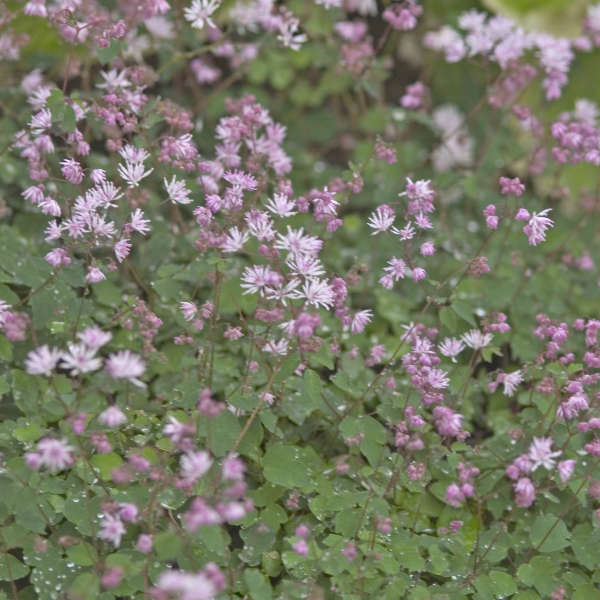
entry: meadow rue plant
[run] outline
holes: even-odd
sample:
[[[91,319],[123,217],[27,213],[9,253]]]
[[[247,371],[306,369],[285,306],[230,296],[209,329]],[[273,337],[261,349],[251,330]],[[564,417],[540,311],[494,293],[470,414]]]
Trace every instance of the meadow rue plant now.
[[[526,28],[519,18],[489,12],[477,2],[338,0],[213,0],[128,2],[32,0],[1,7],[0,174],[0,599],[92,600],[117,598],[203,600],[231,598],[399,599],[593,599],[600,595],[600,384],[598,237],[599,96],[590,84],[600,51],[600,5],[588,5],[575,38]]]

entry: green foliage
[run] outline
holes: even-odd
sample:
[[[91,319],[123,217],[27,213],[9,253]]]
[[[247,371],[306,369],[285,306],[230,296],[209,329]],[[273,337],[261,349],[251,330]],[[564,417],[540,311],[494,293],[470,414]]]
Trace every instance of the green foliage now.
[[[16,2],[9,2],[11,32],[30,36],[17,62],[2,64],[0,99],[0,299],[27,318],[23,341],[0,332],[0,599],[104,600],[145,598],[167,568],[196,573],[211,561],[220,566],[227,581],[223,598],[278,599],[540,600],[564,588],[565,598],[586,600],[600,597],[600,532],[596,516],[600,469],[593,455],[582,450],[594,435],[554,416],[568,383],[592,372],[582,355],[583,337],[566,341],[564,351],[579,353],[572,363],[543,355],[546,344],[533,334],[538,312],[570,325],[576,318],[597,318],[600,295],[597,274],[573,263],[587,252],[598,261],[597,212],[581,213],[579,202],[597,197],[597,168],[574,164],[533,177],[526,173],[533,142],[515,128],[509,109],[492,110],[486,102],[496,66],[475,59],[452,65],[420,47],[423,32],[456,19],[463,10],[483,8],[475,1],[423,2],[425,15],[416,32],[393,31],[373,16],[365,20],[377,49],[364,69],[347,69],[349,47],[333,29],[345,13],[310,1],[274,3],[298,16],[309,40],[297,51],[278,46],[275,35],[254,38],[252,47],[225,14],[234,3],[224,1],[214,17],[240,63],[212,87],[197,84],[190,62],[220,48],[210,59],[225,72],[229,49],[185,26],[184,4],[173,2],[177,37],[162,39],[140,21],[140,37],[112,38],[106,47],[65,41],[50,21],[25,15]],[[124,224],[133,208],[142,208],[153,221],[149,235],[132,232],[133,253],[117,262],[111,244],[73,248],[70,264],[55,269],[43,258],[54,246],[44,233],[49,217],[20,196],[31,183],[27,163],[13,139],[32,117],[20,81],[36,67],[54,84],[46,101],[52,123],[48,133],[57,150],[44,159],[51,174],[45,190],[69,207],[57,220],[65,221],[86,184],[70,188],[60,175],[60,157],[74,145],[70,138],[78,131],[90,142],[90,153],[79,155],[87,178],[92,167],[114,172],[120,159],[106,144],[132,143],[156,156],[167,137],[182,133],[170,120],[184,106],[195,126],[190,135],[207,161],[214,155],[214,128],[225,112],[225,98],[253,94],[288,131],[284,147],[295,163],[289,177],[295,198],[335,185],[341,226],[334,232],[301,210],[288,223],[326,240],[321,256],[329,274],[347,278],[349,315],[370,309],[374,316],[363,333],[341,324],[338,315],[290,300],[292,319],[303,309],[322,316],[311,347],[267,354],[262,346],[280,334],[281,319],[256,319],[256,310],[271,306],[262,294],[246,294],[241,273],[253,262],[265,262],[254,239],[237,254],[205,244],[192,209],[207,196],[199,175],[152,158],[153,178],[147,186],[126,188],[117,205]],[[457,360],[436,351],[448,380],[446,405],[462,415],[461,436],[442,435],[434,419],[409,428],[410,445],[398,435],[411,410],[432,417],[438,401],[419,397],[408,369],[414,323],[422,324],[436,342],[489,326],[500,311],[512,327],[483,348],[465,349]],[[409,274],[390,291],[378,283],[389,257],[420,257],[415,241],[372,235],[366,219],[382,203],[403,211],[405,178],[432,180],[436,193],[435,254],[427,263],[427,277],[416,284]],[[51,377],[27,373],[28,352],[43,345],[66,349],[83,329],[95,325],[112,334],[106,354],[126,350],[142,355],[146,365],[142,383],[108,375],[105,369],[69,373],[62,362]],[[127,76],[145,79],[149,102],[132,118],[133,130],[105,123],[82,96],[103,97],[102,72],[137,65],[136,48],[148,63]],[[504,469],[527,451],[533,437],[551,437],[560,458],[578,461],[568,483],[541,464],[527,474],[538,491],[530,506],[515,502],[515,484]],[[432,109],[448,102],[458,105],[476,150],[473,164],[437,173],[431,151],[444,145]],[[222,524],[189,525],[186,517],[198,497],[216,505],[230,482],[220,470],[224,460],[239,456],[245,464],[244,510]],[[562,100],[548,104],[536,90],[522,96],[544,123],[585,95],[600,100],[599,92],[590,82],[598,61],[598,50],[576,57]],[[525,27],[561,27],[579,2],[490,0],[482,3],[521,19]],[[520,205],[534,212],[550,206],[558,225],[533,252],[513,214]],[[188,481],[180,475],[187,447],[165,429],[175,423],[185,426],[193,446],[208,451],[213,464],[203,476]],[[65,470],[30,469],[31,453],[47,438],[67,441],[75,458]],[[117,515],[126,502],[139,507],[118,545],[98,535],[106,515]],[[477,468],[473,494],[454,504],[446,493],[466,463]],[[195,205],[167,202],[163,183],[176,172],[186,177]],[[423,110],[400,109],[399,98],[420,77],[430,89]],[[500,195],[497,180],[504,175],[523,177],[528,190],[517,199]],[[214,313],[189,323],[179,311],[181,301],[212,302]],[[279,189],[262,179],[248,201],[257,210]],[[522,368],[524,380],[511,396],[496,377]],[[109,407],[119,407],[127,419],[122,426],[107,426],[98,416]],[[386,140],[398,158],[393,165],[374,158],[377,140]],[[481,213],[491,203],[502,217],[498,231],[486,230]],[[110,264],[105,280],[91,284],[85,274],[94,261]],[[474,277],[469,261],[485,254],[492,272]],[[150,337],[138,301],[162,323]],[[197,410],[203,389],[209,389],[216,408]],[[242,226],[244,214],[232,210],[223,227]],[[153,547],[147,554],[138,545],[139,534],[152,535]],[[112,588],[103,577],[120,568],[122,579]],[[386,352],[380,361],[367,362],[374,345]],[[240,327],[240,339],[227,339],[228,327]],[[100,2],[112,17],[120,3]],[[76,432],[75,422],[83,413],[84,435]],[[351,193],[349,183],[360,178],[362,189]],[[149,461],[145,467],[132,467],[137,456]],[[284,263],[283,253],[268,264]]]

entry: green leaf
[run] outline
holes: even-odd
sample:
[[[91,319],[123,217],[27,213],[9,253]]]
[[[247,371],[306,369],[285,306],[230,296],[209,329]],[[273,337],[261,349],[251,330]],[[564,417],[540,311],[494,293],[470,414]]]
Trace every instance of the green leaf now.
[[[105,454],[97,454],[93,455],[90,461],[94,467],[98,469],[100,476],[103,480],[112,480],[112,470],[120,467],[123,462],[122,458],[114,452]]]
[[[175,559],[183,547],[183,540],[180,535],[173,532],[166,531],[158,534],[155,537],[153,545],[159,559],[165,561]]]
[[[533,586],[542,594],[550,594],[556,586],[554,575],[559,568],[549,557],[543,556],[536,556],[528,563],[520,566],[517,571],[518,579],[527,586]]]
[[[305,393],[314,405],[319,405],[321,398],[320,399],[321,390],[321,381],[319,376],[316,372],[311,369],[307,369],[304,374],[303,378],[304,382],[304,389]]]
[[[82,566],[91,566],[96,562],[98,558],[95,550],[92,545],[86,542],[82,542],[69,547],[67,548],[67,556],[74,564]]]
[[[573,593],[572,600],[597,600],[600,596],[600,588],[596,585],[592,583],[588,583],[583,585],[578,586]]]
[[[28,567],[11,554],[7,553],[3,553],[0,557],[0,581],[15,581],[24,577],[29,573],[29,567]]]
[[[244,572],[244,579],[249,590],[251,598],[255,600],[270,600],[272,597],[272,589],[266,577],[257,569],[246,569]]]
[[[447,307],[445,307],[440,310],[439,315],[440,320],[446,327],[450,332],[455,332],[457,328],[457,315],[455,311]]]
[[[27,426],[17,428],[13,431],[13,435],[19,442],[29,442],[37,440],[42,436],[43,432],[40,426],[36,423],[32,423]]]
[[[64,111],[63,117],[63,121],[62,125],[64,130],[69,133],[74,132],[76,125],[76,116],[74,111],[71,106],[65,106]]]
[[[4,335],[0,335],[0,360],[9,362],[12,358],[12,348],[11,344],[8,340]]]
[[[311,447],[304,448],[278,443],[268,447],[263,459],[263,469],[265,477],[269,482],[289,488],[297,488],[304,491],[312,491],[315,487],[314,478],[322,469],[322,463],[320,458]]]
[[[99,578],[95,573],[85,572],[87,573],[82,573],[76,577],[71,586],[70,591],[71,592],[70,597],[77,598],[83,600],[95,600],[99,594],[99,585],[100,583]]]
[[[408,540],[405,539],[401,541],[392,541],[394,555],[402,566],[410,572],[419,572],[425,570],[425,561],[421,555],[417,546]]]
[[[564,548],[570,544],[570,534],[564,522],[553,515],[541,515],[536,518],[530,532],[530,539],[535,549],[539,546],[538,550],[543,553],[553,552]]]
[[[489,574],[490,579],[494,587],[494,592],[497,598],[504,598],[513,594],[517,591],[517,586],[513,577],[508,573],[500,571],[491,571]]]
[[[114,38],[111,42],[109,47],[105,48],[100,48],[97,50],[99,59],[102,64],[108,64],[121,52],[122,48],[122,42],[119,40],[114,40]]]
[[[451,303],[451,307],[457,315],[474,327],[477,327],[476,322],[473,316],[473,308],[466,303],[462,301],[457,300]]]
[[[67,577],[77,573],[81,570],[81,567],[71,565],[65,560],[59,556],[57,552],[49,551],[45,553],[38,553],[36,557],[32,557],[35,564],[30,577],[32,584],[39,590],[37,598],[47,600],[60,597],[63,589],[67,583]]]
[[[572,549],[579,563],[589,569],[594,570],[600,562],[600,531],[596,528],[592,529],[585,525],[578,525],[573,532],[572,545]]]
[[[229,411],[226,410],[221,412],[218,416],[212,419],[210,423],[210,440],[212,453],[218,457],[223,456],[229,452],[233,446],[241,431],[241,427],[237,417]]]

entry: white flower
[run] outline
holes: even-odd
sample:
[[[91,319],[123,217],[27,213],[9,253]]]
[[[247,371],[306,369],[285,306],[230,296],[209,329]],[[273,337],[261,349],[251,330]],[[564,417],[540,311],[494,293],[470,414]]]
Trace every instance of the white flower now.
[[[98,421],[102,424],[108,427],[113,428],[118,427],[127,421],[127,418],[121,409],[117,405],[112,405],[103,411],[98,417]]]
[[[529,450],[528,457],[533,463],[532,471],[535,471],[539,466],[543,466],[545,469],[549,470],[553,468],[555,464],[554,458],[561,455],[561,451],[551,452],[552,441],[553,442],[551,438],[534,438]]]
[[[283,338],[277,341],[270,340],[263,346],[262,351],[282,355],[286,354],[288,350],[288,341]]]
[[[222,242],[221,247],[222,250],[227,253],[232,253],[241,250],[244,245],[249,239],[249,235],[247,231],[240,232],[237,226],[233,226],[235,227],[230,228],[224,241]]]
[[[115,69],[113,69],[108,72],[102,71],[100,73],[104,80],[105,83],[97,84],[98,89],[106,89],[125,88],[131,85],[127,79],[125,69],[119,72]]]
[[[122,536],[126,533],[126,529],[122,522],[119,518],[105,513],[102,523],[102,529],[99,533],[100,538],[111,542],[116,548],[120,545]]]
[[[288,226],[286,235],[278,234],[278,240],[275,244],[275,248],[288,251],[295,254],[303,254],[316,255],[322,248],[323,242],[318,238],[304,234],[303,227],[295,231]]]
[[[244,294],[253,294],[260,293],[261,296],[264,296],[264,289],[266,285],[275,283],[282,280],[281,276],[269,267],[264,265],[255,265],[245,269],[240,280],[242,280],[241,287],[245,289]]]
[[[371,215],[368,220],[367,225],[375,231],[370,235],[376,235],[387,230],[393,225],[395,218],[395,212],[386,205],[383,205],[378,207]]]
[[[305,299],[308,305],[312,305],[318,308],[321,305],[326,308],[330,308],[334,301],[334,294],[333,290],[327,281],[314,279],[315,280],[306,280],[300,290],[296,290],[294,296],[297,299]]]
[[[146,171],[143,163],[139,162],[132,162],[126,161],[125,164],[119,163],[118,167],[118,171],[120,175],[127,183],[129,187],[138,187],[140,181],[149,175],[153,172],[153,167]]]
[[[509,397],[513,396],[518,386],[523,380],[523,378],[521,370],[517,370],[509,374],[505,374],[503,377],[502,382],[504,386],[504,394]]]
[[[294,201],[283,194],[279,194],[275,193],[273,198],[266,203],[266,207],[268,210],[282,218],[290,217],[298,213],[294,209],[296,206]]]
[[[109,332],[105,332],[96,326],[92,326],[85,329],[77,334],[77,337],[89,348],[96,350],[109,342],[112,338],[112,334]]]
[[[489,345],[493,339],[493,335],[490,333],[482,333],[479,329],[474,329],[462,335],[462,339],[465,344],[471,348],[477,350],[481,349]]]
[[[325,9],[329,9],[333,7],[340,7],[341,5],[341,0],[315,0],[317,5],[318,4],[323,5]]]
[[[40,456],[40,465],[45,466],[54,472],[62,471],[74,462],[73,453],[74,449],[68,444],[66,440],[60,440],[49,438],[44,438],[37,443],[37,451]]]
[[[452,362],[456,362],[456,357],[465,347],[464,343],[460,339],[454,338],[445,338],[438,346],[440,353],[445,356],[451,358]]]
[[[191,192],[187,188],[184,181],[178,181],[174,175],[170,182],[165,178],[163,178],[163,182],[167,191],[170,200],[174,203],[185,204],[189,204],[193,200],[188,196]]]
[[[280,284],[273,286],[265,287],[265,297],[270,300],[281,302],[285,307],[287,299],[291,299],[296,298],[295,291],[300,284],[300,280],[294,278],[284,285]]]
[[[319,259],[311,256],[298,254],[294,255],[289,255],[286,261],[286,264],[295,275],[299,275],[305,278],[317,278],[323,275],[325,271]]]
[[[60,350],[44,345],[30,352],[29,353],[25,363],[27,372],[32,375],[51,375],[52,372],[61,356]]]
[[[189,452],[183,455],[180,460],[182,476],[188,483],[193,483],[202,477],[210,468],[213,462],[209,454],[204,451],[200,451],[196,452]]]
[[[127,379],[139,387],[145,387],[145,385],[137,378],[145,372],[145,363],[139,356],[126,350],[109,356],[106,362],[105,369],[111,377],[118,379]]]
[[[60,366],[67,370],[71,371],[71,375],[76,375],[93,371],[99,369],[102,364],[101,359],[96,357],[96,348],[90,348],[83,344],[68,343],[69,352],[63,352],[61,357],[62,359]]]
[[[143,162],[148,159],[150,155],[147,151],[142,148],[138,148],[130,144],[126,144],[119,152],[120,156],[126,161],[131,162]]]
[[[192,5],[184,9],[184,15],[186,20],[190,22],[192,27],[198,29],[202,29],[206,23],[213,28],[216,26],[210,17],[220,6],[220,0],[193,0]]]

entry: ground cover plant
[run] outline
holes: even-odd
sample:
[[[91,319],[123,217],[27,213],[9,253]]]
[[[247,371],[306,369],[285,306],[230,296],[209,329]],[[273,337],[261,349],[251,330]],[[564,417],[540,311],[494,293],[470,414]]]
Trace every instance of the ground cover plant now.
[[[0,17],[0,599],[346,599],[597,599],[600,595],[600,298],[598,264],[600,126],[595,79],[600,63],[600,6],[585,2],[306,0],[6,0]]]

